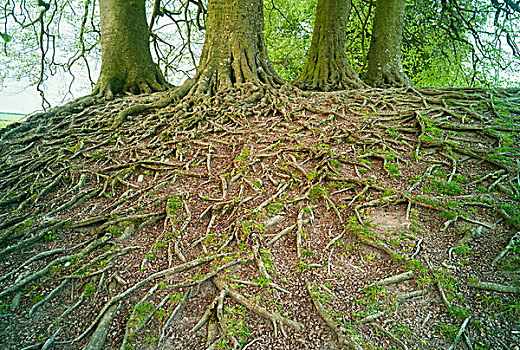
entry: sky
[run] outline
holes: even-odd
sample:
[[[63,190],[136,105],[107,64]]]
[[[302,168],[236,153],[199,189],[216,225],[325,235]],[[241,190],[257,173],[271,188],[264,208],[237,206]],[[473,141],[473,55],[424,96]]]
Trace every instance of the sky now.
[[[0,112],[16,113],[29,114],[36,111],[41,110],[41,98],[33,86],[28,86],[27,82],[8,81],[4,83],[7,85],[0,90]]]
[[[28,64],[39,60],[39,52],[35,42],[35,32],[30,29],[20,30],[19,25],[8,16],[10,20],[2,24],[1,32],[9,33],[12,37],[7,45],[8,49],[0,50],[0,112],[30,114],[43,110],[42,105],[42,99],[34,84],[27,78],[18,78],[31,75],[33,81],[38,77],[38,63]],[[92,90],[85,73],[81,71],[79,65],[75,65],[71,68],[76,77],[76,82],[72,85],[73,96],[68,92],[71,75],[63,73],[62,68],[54,68],[56,74],[47,78],[44,82],[42,89],[45,93],[45,97],[52,107],[60,105],[73,99],[86,95]],[[71,52],[66,55],[62,50],[63,43],[68,43],[75,38],[76,33],[79,29],[74,25],[70,23],[69,18],[66,16],[55,22],[60,24],[59,34],[55,36],[56,42],[56,61],[62,65],[67,62]],[[37,2],[27,0],[26,5],[22,6],[13,1],[16,14],[19,20],[29,20],[41,12]],[[83,5],[79,2],[71,2],[71,7],[82,11]],[[92,64],[93,76],[97,77],[98,70],[97,64]],[[52,47],[51,42],[46,42],[47,46]],[[49,58],[52,54],[52,48],[48,53]],[[28,12],[32,17],[25,18]],[[20,6],[27,10],[21,11]],[[56,31],[53,27],[51,32]],[[4,43],[1,38],[0,43]]]
[[[42,111],[42,98],[34,85],[30,85],[30,83],[27,79],[18,80],[7,78],[0,87],[0,112],[30,114],[37,112]],[[43,88],[45,92],[45,97],[52,107],[65,103],[71,100],[88,94],[91,90],[91,88],[86,77],[81,77],[82,72],[75,72],[78,78],[73,86],[72,95],[68,92],[70,76],[63,74],[58,74],[47,79]]]

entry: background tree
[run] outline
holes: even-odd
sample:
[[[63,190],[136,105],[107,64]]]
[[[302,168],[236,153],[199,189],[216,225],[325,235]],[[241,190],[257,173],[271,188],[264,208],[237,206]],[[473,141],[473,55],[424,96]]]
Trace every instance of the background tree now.
[[[39,6],[37,1],[11,1],[4,1],[0,7],[0,24],[2,28],[0,39],[0,85],[7,86],[34,85],[42,97],[42,105],[47,108],[52,104],[59,104],[69,99],[90,93],[94,87],[101,69],[100,21],[99,0],[81,0],[75,1],[55,0],[48,2],[49,7]],[[170,81],[177,84],[188,76],[193,76],[202,45],[204,23],[202,19],[204,11],[197,17],[200,1],[168,0],[157,1],[141,0],[144,4],[150,23],[146,25],[151,32],[152,60],[157,63]],[[152,15],[156,3],[160,4],[156,14]]]
[[[146,93],[163,90],[169,86],[163,77],[157,65],[153,62],[150,50],[148,28],[146,20],[144,0],[100,0],[102,63],[100,76],[93,93],[109,98],[117,94],[125,92],[138,93]]]
[[[196,69],[204,41],[205,27],[205,20],[207,13],[207,1],[197,0],[154,0],[151,7],[152,1],[146,1],[149,17],[149,30],[151,39],[152,55],[159,65],[166,78],[174,82],[179,82],[196,74]]]
[[[372,35],[368,57],[368,68],[366,74],[366,82],[375,87],[398,87],[411,85],[411,82],[406,75],[403,70],[401,62],[401,50],[402,34],[404,22],[404,15],[406,0],[378,0],[374,18]]]
[[[305,67],[300,75],[294,82],[295,85],[304,89],[325,91],[346,89],[359,87],[363,85],[357,74],[351,67],[345,52],[346,42],[346,31],[350,10],[350,0],[318,0],[312,40]]]

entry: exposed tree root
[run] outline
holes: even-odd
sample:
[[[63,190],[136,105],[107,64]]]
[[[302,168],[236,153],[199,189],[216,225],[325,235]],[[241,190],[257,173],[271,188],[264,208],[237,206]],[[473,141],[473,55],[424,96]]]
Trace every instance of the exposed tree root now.
[[[408,350],[408,348],[406,344],[395,336],[395,335],[385,329],[380,325],[377,323],[373,322],[369,323],[374,327],[376,328],[384,334],[391,339],[397,344],[404,350]]]
[[[43,276],[50,271],[53,267],[63,263],[65,263],[76,258],[87,256],[90,253],[99,247],[107,243],[110,238],[109,234],[106,234],[91,243],[80,252],[76,254],[68,255],[55,259],[48,264],[43,268],[33,273],[0,292],[0,297],[4,296],[19,290],[28,284],[37,279]]]
[[[291,327],[298,331],[303,329],[304,325],[296,321],[287,318],[277,313],[270,312],[266,309],[259,305],[255,304],[240,294],[229,288],[223,281],[218,278],[213,279],[213,281],[218,288],[228,296],[238,303],[250,309],[261,316],[269,319],[273,324],[276,336],[278,327],[280,327],[280,331],[284,334],[283,325],[286,325]]]
[[[450,346],[448,350],[453,350],[457,348],[457,345],[463,333],[464,333],[469,321],[470,321],[471,317],[472,316],[468,316],[463,322],[452,345]]]
[[[182,309],[185,305],[192,292],[192,290],[190,287],[185,293],[182,298],[179,302],[176,307],[171,314],[168,319],[163,326],[161,332],[161,336],[159,340],[159,344],[161,344],[166,336],[167,332],[168,329],[179,314]]]
[[[469,282],[468,285],[469,287],[482,290],[493,291],[503,293],[520,293],[520,287],[511,286],[503,285],[495,283],[487,282]]]
[[[407,272],[392,276],[386,278],[382,280],[375,282],[374,284],[378,286],[386,286],[386,285],[399,283],[413,278],[415,277],[415,275],[413,271],[407,271]]]
[[[496,257],[492,262],[492,266],[497,266],[498,262],[505,257],[508,253],[514,246],[518,244],[518,241],[520,241],[520,232],[517,232],[511,239],[508,244]]]
[[[97,106],[89,98],[1,130],[0,155],[0,273],[1,323],[30,330],[20,342],[3,332],[9,347],[51,346],[99,348],[103,342],[118,347],[143,347],[145,338],[157,345],[189,348],[286,346],[297,336],[303,349],[310,343],[323,348],[333,335],[338,344],[352,348],[385,347],[389,338],[401,348],[399,329],[407,328],[420,340],[435,330],[428,314],[449,317],[462,306],[483,323],[481,300],[465,287],[501,292],[505,302],[518,292],[509,275],[517,270],[517,237],[518,214],[519,175],[517,121],[518,96],[508,91],[426,89],[362,90],[301,96],[287,86],[260,74],[257,81],[244,82],[216,93],[221,82],[193,80],[177,90],[151,96],[130,96]],[[459,338],[471,334],[472,342],[498,344],[500,338],[510,337],[507,321],[500,324],[500,336],[466,327]],[[439,296],[425,310],[416,300],[426,293]],[[272,322],[262,329],[250,324],[257,317]],[[515,306],[506,306],[498,317],[512,318]],[[497,283],[466,283],[468,276]],[[450,346],[452,342],[438,337],[434,346]],[[316,323],[307,310],[311,310],[326,323]],[[377,333],[368,324],[377,321],[381,328]],[[217,295],[212,295],[209,280],[219,289]],[[408,320],[419,317],[425,321],[420,326]],[[267,336],[269,332],[286,334],[287,338]],[[490,264],[501,268],[479,269]]]
[[[312,301],[318,312],[320,316],[326,323],[336,335],[338,339],[338,349],[341,349],[347,346],[351,349],[357,350],[361,350],[362,348],[354,339],[354,338],[348,335],[346,329],[339,323],[331,317],[330,318],[329,313],[323,306],[320,302],[318,296],[315,296],[314,293],[313,288],[309,281],[306,281],[306,285],[309,293],[311,296]]]
[[[118,304],[120,305],[114,304],[105,312],[96,329],[93,333],[86,345],[82,348],[85,350],[101,350],[103,347],[105,342],[112,318],[113,318],[115,313],[120,307],[121,303]]]

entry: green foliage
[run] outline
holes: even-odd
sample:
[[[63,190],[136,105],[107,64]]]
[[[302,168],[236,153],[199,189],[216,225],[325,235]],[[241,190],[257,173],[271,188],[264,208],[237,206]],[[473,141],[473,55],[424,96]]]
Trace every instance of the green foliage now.
[[[252,334],[252,330],[246,321],[247,311],[245,307],[241,305],[237,305],[235,306],[226,306],[224,309],[224,314],[226,329],[225,327],[223,336],[216,346],[219,349],[233,349],[234,344],[231,337],[235,338],[242,348],[247,343]]]
[[[394,307],[391,300],[389,291],[379,286],[368,286],[363,289],[364,295],[354,302],[362,307],[362,311],[354,313],[355,318],[359,320],[360,319],[372,314]]]
[[[349,216],[347,226],[349,230],[350,230],[361,239],[377,239],[377,236],[372,232],[373,224],[365,219],[361,225],[355,215],[353,216]]]
[[[504,11],[497,14],[492,2],[464,0],[458,3],[459,11],[448,5],[443,7],[426,0],[416,0],[407,4],[405,15],[405,28],[403,33],[402,54],[403,68],[415,84],[422,86],[476,86],[499,85],[511,86],[517,76],[518,62],[514,60],[510,49],[503,43],[518,40],[519,35],[512,18],[507,18]],[[265,37],[270,56],[276,69],[283,78],[290,81],[296,78],[304,67],[312,36],[317,0],[306,0],[295,2],[288,0],[264,1],[265,27]],[[367,56],[369,49],[376,3],[360,0],[353,0],[349,20],[346,30],[347,40],[346,53],[353,68],[362,74],[367,70]]]
[[[183,206],[182,197],[178,195],[173,195],[168,198],[167,210],[168,216],[172,216],[176,215]]]
[[[482,86],[491,85],[518,86],[518,52],[517,43],[520,36],[517,26],[519,11],[499,10],[496,2],[481,0],[462,0],[455,3],[415,0],[407,2],[402,45],[404,70],[418,86]],[[70,75],[59,81],[60,99],[66,96],[71,78],[82,75],[73,86],[74,92],[85,93],[90,90],[96,77],[89,75],[100,58],[99,21],[99,2],[90,0],[68,1],[49,2],[49,10],[43,12],[41,24],[45,29],[41,38],[39,16],[42,9],[36,1],[9,1],[4,8],[5,15],[0,21],[0,41],[4,55],[0,55],[0,84],[20,79],[45,90],[48,77],[70,70]],[[317,0],[273,0],[264,2],[265,36],[268,51],[274,66],[282,78],[291,81],[297,77],[305,65],[312,37]],[[204,22],[198,15],[200,10],[195,2],[170,1],[164,4],[176,22],[176,26],[166,23],[152,27],[155,54],[159,65],[165,72],[166,78],[174,83],[192,74],[201,52],[204,34]],[[376,1],[353,0],[346,30],[347,44],[345,49],[352,67],[362,75],[366,70],[375,9],[377,5]],[[148,14],[152,12],[153,2],[146,1]],[[507,7],[514,3],[509,1],[501,5]],[[0,128],[5,123],[0,120]]]
[[[0,32],[0,36],[4,41],[6,43],[10,42],[12,39],[13,38],[9,35],[5,33]]]
[[[94,284],[88,284],[84,287],[83,294],[86,296],[84,297],[89,297],[93,295],[96,291],[97,290],[97,286]]]
[[[506,20],[503,12],[496,15],[496,11],[493,7],[492,2],[464,0],[457,3],[458,9],[450,5],[440,6],[427,0],[416,0],[409,3],[406,10],[405,29],[403,36],[403,67],[415,84],[422,86],[464,86],[511,85],[511,76],[516,75],[514,66],[519,63],[512,60],[511,54],[506,45],[502,45],[506,31],[510,32],[510,38],[518,36],[518,30],[514,28],[514,21]],[[495,15],[494,22],[490,19]]]
[[[42,241],[51,241],[56,239],[57,238],[55,230],[48,230],[44,235],[42,239]]]
[[[455,340],[455,338],[458,332],[458,328],[456,326],[446,323],[441,323],[443,322],[436,324],[434,327],[444,336],[446,340],[451,341]]]
[[[457,306],[450,306],[452,307],[448,308],[448,312],[450,315],[452,317],[460,322],[467,318],[470,314],[468,310],[464,308]]]
[[[400,171],[400,167],[398,164],[392,163],[386,163],[385,165],[385,169],[387,170],[390,175],[391,178],[397,178],[401,177]]]
[[[299,273],[301,273],[305,271],[310,269],[310,267],[305,261],[301,260],[297,262],[296,271]]]
[[[357,71],[362,72],[366,71],[367,65],[367,57],[369,49],[373,22],[373,18],[375,13],[375,2],[369,2],[361,0],[353,0],[351,12],[347,27],[347,49],[346,47],[347,56],[352,67]]]
[[[327,195],[328,193],[327,189],[324,188],[318,185],[313,185],[315,186],[312,186],[309,192],[309,198],[312,200],[316,200],[322,198],[322,197]]]
[[[266,208],[270,216],[271,215],[275,215],[283,211],[285,206],[285,195],[282,195],[282,197],[275,198]]]
[[[265,39],[272,63],[281,77],[289,81],[294,80],[299,74],[305,65],[307,53],[309,49],[312,37],[312,33],[317,1],[315,0],[306,0],[297,2],[289,0],[277,0],[275,1],[264,1],[265,31]]]
[[[145,323],[148,318],[151,314],[151,313],[155,311],[155,307],[150,303],[148,302],[144,302],[138,304],[133,307],[133,315],[131,319],[129,320],[129,324],[138,324],[145,325]]]

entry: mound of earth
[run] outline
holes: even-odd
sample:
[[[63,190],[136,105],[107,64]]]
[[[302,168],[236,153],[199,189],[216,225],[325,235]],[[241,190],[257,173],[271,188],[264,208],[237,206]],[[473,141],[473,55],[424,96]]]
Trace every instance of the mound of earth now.
[[[212,98],[191,99],[165,106],[158,103],[165,95],[128,96],[103,104],[88,97],[0,130],[0,338],[4,349],[393,349],[517,349],[520,342],[520,196],[520,92],[511,90],[449,89],[360,90],[302,95],[296,92],[266,89],[262,98],[247,98],[247,91],[225,91]]]

